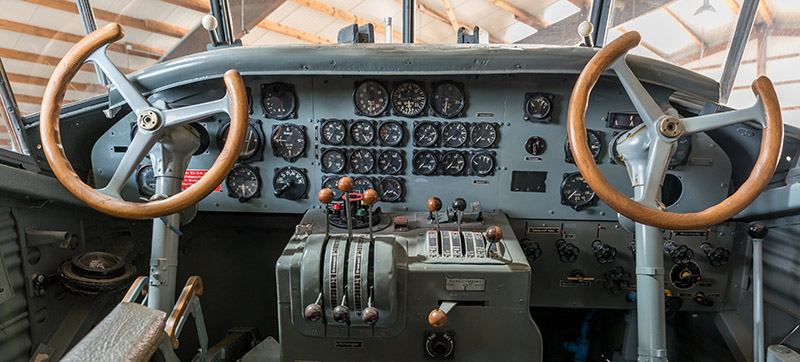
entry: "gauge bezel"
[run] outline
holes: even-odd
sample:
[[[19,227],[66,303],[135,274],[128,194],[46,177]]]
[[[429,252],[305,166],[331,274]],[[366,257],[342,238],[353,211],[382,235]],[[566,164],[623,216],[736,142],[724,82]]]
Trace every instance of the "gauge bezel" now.
[[[225,184],[229,197],[232,198],[237,199],[240,203],[244,203],[254,198],[259,198],[261,195],[261,191],[263,187],[263,184],[260,173],[260,169],[256,166],[252,166],[245,164],[241,164],[237,163],[226,176],[225,180]],[[236,168],[241,168],[246,169],[254,173],[256,177],[257,187],[256,192],[251,196],[238,196],[234,194],[231,190],[230,181],[230,176]]]
[[[525,101],[523,104],[523,119],[527,121],[535,122],[540,123],[549,123],[552,121],[552,117],[554,104],[554,95],[550,93],[536,92],[529,92],[525,94]],[[528,109],[528,105],[532,99],[536,98],[541,97],[546,100],[549,106],[547,111],[544,115],[538,116],[530,113]]]
[[[323,148],[320,154],[320,159],[319,159],[322,172],[326,173],[339,174],[344,173],[348,166],[348,156],[345,149],[333,148]],[[327,153],[338,153],[342,156],[344,163],[339,171],[330,169],[325,165],[323,161],[324,157]]]
[[[492,151],[477,151],[470,154],[468,166],[470,175],[483,177],[490,176],[494,176],[494,171],[497,166],[496,152]],[[492,161],[492,167],[488,172],[482,173],[474,169],[472,165],[473,160],[479,156],[484,154],[488,155]]]
[[[375,141],[377,137],[377,129],[374,121],[365,119],[359,119],[348,122],[347,133],[348,144],[352,145],[361,146],[369,146],[374,145]],[[359,124],[367,124],[372,130],[372,135],[369,141],[355,141],[352,136],[352,130]]]
[[[348,150],[347,159],[348,169],[350,173],[359,174],[363,175],[366,174],[370,174],[374,173],[377,163],[377,159],[374,150],[365,148],[355,148]],[[372,159],[372,163],[369,169],[365,172],[356,171],[355,168],[354,163],[352,160],[353,155],[360,152],[365,152],[371,155]]]
[[[438,117],[447,119],[451,119],[459,117],[465,117],[466,113],[465,111],[467,107],[468,97],[463,83],[458,82],[450,80],[444,80],[431,83],[431,86],[429,94],[429,106],[432,115]],[[459,89],[463,96],[462,100],[461,105],[455,113],[451,115],[446,115],[436,110],[434,104],[433,99],[435,94],[438,87],[445,84],[451,84],[455,86]]]
[[[323,119],[320,125],[319,131],[320,139],[320,143],[327,145],[338,146],[346,144],[349,134],[349,129],[347,120],[341,119]],[[344,130],[344,134],[341,141],[337,143],[332,142],[324,136],[324,129],[326,125],[333,123],[338,123],[342,125]]]
[[[148,163],[141,163],[137,168],[134,174],[134,180],[137,186],[138,191],[140,195],[148,197],[154,196],[155,192],[155,187],[154,185],[153,190],[151,193],[149,190],[145,189],[144,185],[139,183],[139,177],[141,173],[145,169],[149,167],[152,169],[152,164]],[[155,171],[154,173],[154,179],[155,177]]]
[[[468,124],[464,122],[459,122],[444,122],[441,127],[440,134],[441,142],[443,147],[452,148],[459,148],[466,147],[471,141],[471,135],[470,128]],[[463,127],[466,136],[463,142],[457,145],[449,145],[445,138],[445,130],[450,126],[459,126]]]
[[[377,126],[376,131],[377,132],[379,145],[383,146],[394,147],[402,147],[405,143],[407,136],[406,127],[406,123],[401,120],[387,120],[383,121],[379,121]],[[395,124],[399,126],[401,131],[401,137],[399,141],[394,143],[384,141],[381,135],[381,128],[385,125],[389,124]]]
[[[413,125],[412,133],[411,134],[412,144],[417,147],[434,148],[438,146],[441,138],[441,129],[439,122],[429,121],[415,121]],[[415,137],[417,129],[427,124],[431,125],[436,131],[436,136],[434,140],[431,144],[427,145],[420,144]]]
[[[405,173],[406,163],[405,154],[405,150],[389,149],[379,150],[375,161],[377,173],[387,175],[401,175]],[[399,154],[402,163],[401,167],[398,171],[393,173],[385,172],[380,165],[380,160],[383,155],[390,153],[395,153]]]
[[[404,199],[406,192],[405,182],[404,178],[400,177],[388,176],[390,177],[379,177],[376,186],[379,190],[375,190],[379,193],[379,197],[382,202],[389,202],[391,203],[402,202],[406,201]],[[400,193],[397,198],[393,199],[388,199],[383,197],[383,182],[389,180],[396,180],[400,186]]]
[[[268,84],[261,84],[260,88],[261,92],[261,97],[260,101],[262,108],[263,113],[263,117],[268,119],[283,120],[293,118],[297,118],[297,113],[298,99],[295,90],[294,85],[292,84],[281,82],[273,82]],[[285,88],[292,97],[292,106],[289,111],[282,115],[276,116],[272,116],[268,114],[264,101],[265,95],[265,89],[270,86],[276,86],[274,85],[280,86]]]
[[[286,166],[282,167],[277,167],[273,169],[274,173],[273,172],[272,184],[273,190],[277,190],[277,183],[276,185],[277,176],[285,171],[292,169],[297,171],[302,174],[305,180],[306,187],[302,194],[295,198],[290,198],[278,197],[273,195],[274,198],[279,199],[292,200],[303,199],[308,197],[308,192],[310,185],[307,170],[303,168],[292,166]]]
[[[372,185],[371,189],[375,190],[376,186],[375,187],[375,182],[373,178],[366,176],[355,176],[357,177],[353,177],[353,183],[354,185],[353,192],[359,193],[358,192],[356,188],[357,182],[360,180],[366,180]]]
[[[424,83],[411,80],[403,80],[405,81],[395,82],[392,85],[392,90],[390,96],[390,103],[392,108],[392,112],[395,116],[399,116],[407,118],[414,118],[423,115],[428,107],[428,93]],[[424,103],[419,111],[415,113],[411,114],[406,114],[401,111],[395,106],[394,97],[396,91],[402,84],[410,83],[419,86],[422,91],[423,97],[424,97],[423,101]]]
[[[252,155],[245,157],[241,156],[241,152],[237,162],[255,162],[263,160],[263,152],[266,141],[266,137],[262,128],[262,122],[257,119],[248,119],[248,133],[251,129],[258,141],[258,145],[255,151]],[[225,144],[223,138],[225,133],[230,127],[230,119],[220,119],[218,122],[220,123],[216,135],[216,140],[217,148],[221,150],[220,146]]]
[[[439,152],[432,150],[413,150],[411,166],[412,174],[418,175],[429,176],[433,176],[438,175],[440,165],[440,161]],[[436,162],[434,166],[431,171],[427,173],[421,171],[417,169],[415,160],[416,161],[417,157],[422,157],[421,154],[432,154]]]
[[[288,162],[293,162],[302,157],[306,157],[308,145],[308,138],[306,134],[306,127],[303,125],[299,125],[292,123],[281,123],[272,125],[272,130],[270,138],[270,145],[274,156],[277,157],[282,158]],[[297,129],[301,132],[303,143],[303,149],[297,155],[286,157],[279,154],[276,148],[273,140],[277,131],[282,127],[288,127]]]
[[[374,79],[366,79],[366,80],[355,82],[351,97],[353,104],[354,114],[360,116],[364,116],[374,118],[385,116],[390,105],[391,101],[391,93],[383,82],[378,81]],[[370,82],[374,82],[383,89],[387,96],[386,103],[382,106],[381,110],[372,114],[360,110],[356,100],[356,96],[359,88],[362,84],[368,83]]]
[[[463,176],[467,174],[467,169],[470,168],[470,162],[471,158],[468,152],[459,150],[448,150],[441,153],[439,165],[440,169],[439,171],[441,175],[448,176]],[[456,154],[461,156],[464,162],[464,166],[459,172],[455,173],[448,173],[444,167],[444,161],[445,157],[450,154]]]
[[[470,125],[472,126],[469,129],[469,134],[468,139],[470,146],[475,148],[486,149],[495,148],[498,142],[500,136],[499,129],[498,125],[494,123],[490,122],[479,122]],[[487,125],[491,127],[494,131],[495,137],[489,145],[485,146],[481,146],[476,144],[473,140],[473,134],[476,129],[483,125]]]
[[[596,194],[592,189],[592,196],[586,201],[582,203],[578,204],[574,204],[569,201],[564,195],[564,188],[568,180],[573,177],[578,176],[582,176],[580,172],[576,171],[577,172],[564,173],[562,181],[559,189],[559,193],[561,200],[561,204],[572,207],[576,211],[580,211],[589,206],[593,206],[596,199]]]
[[[603,144],[604,146],[603,137],[603,132],[598,130],[586,129],[587,133],[591,133],[597,138],[600,148],[597,154],[593,155],[596,163],[598,162],[603,151]],[[570,149],[570,143],[568,137],[565,141],[564,149],[565,155],[565,162],[575,164],[574,159],[572,153]],[[587,142],[591,142],[588,139],[588,134],[587,137]],[[591,151],[591,146],[589,146],[589,147]]]

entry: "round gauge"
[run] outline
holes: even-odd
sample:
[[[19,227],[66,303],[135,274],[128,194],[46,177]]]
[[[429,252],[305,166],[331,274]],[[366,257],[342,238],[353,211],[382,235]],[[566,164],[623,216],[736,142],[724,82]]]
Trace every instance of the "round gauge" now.
[[[273,192],[276,197],[291,200],[298,199],[306,195],[308,187],[308,180],[304,169],[288,166],[276,171],[273,180]]]
[[[292,162],[304,154],[306,146],[306,142],[305,127],[292,124],[283,124],[274,126],[271,139],[273,154],[277,157],[281,157],[287,161]]]
[[[403,170],[404,166],[404,156],[402,152],[395,150],[384,150],[379,154],[378,159],[378,169],[379,173],[384,174],[394,175],[398,174]]]
[[[461,87],[455,83],[450,81],[445,81],[434,86],[431,98],[431,108],[438,116],[446,118],[452,118],[458,116],[464,108],[465,102],[465,94]]]
[[[407,117],[414,117],[420,115],[424,109],[427,103],[427,98],[423,87],[416,83],[407,81],[402,83],[395,87],[392,93],[392,105],[395,111],[400,115]]]
[[[466,165],[466,159],[463,153],[458,151],[447,151],[442,155],[441,164],[442,173],[446,175],[461,175],[465,169]]]
[[[422,150],[415,154],[413,158],[413,169],[414,173],[424,175],[433,175],[438,168],[438,158],[435,152],[431,151],[426,151]]]
[[[535,136],[530,136],[526,142],[525,147],[526,152],[532,155],[537,156],[542,154],[546,149],[547,143],[543,137]]]
[[[344,122],[341,120],[337,120],[333,119],[324,121],[321,129],[322,143],[332,145],[341,145],[345,139],[346,133],[346,128]]]
[[[277,82],[266,85],[262,85],[262,96],[261,101],[265,114],[263,115],[267,118],[283,120],[295,114],[296,106],[296,97],[289,85]]]
[[[350,127],[350,138],[353,144],[360,145],[364,146],[372,144],[375,134],[375,130],[373,124],[369,121],[363,120],[359,120],[354,122]]]
[[[600,131],[587,130],[587,141],[591,154],[596,160],[602,149],[602,144],[600,138]],[[566,161],[570,163],[574,163],[574,161],[569,140],[567,138],[565,145]]]
[[[389,101],[389,96],[385,87],[376,81],[369,80],[359,84],[354,93],[354,103],[358,113],[372,117],[380,116],[387,108]]]
[[[435,146],[438,140],[438,132],[437,127],[434,123],[428,122],[421,122],[416,124],[414,129],[413,136],[414,141],[416,146],[426,147],[430,147]]]
[[[375,163],[375,158],[373,154],[370,150],[363,149],[359,149],[354,151],[350,155],[349,159],[351,170],[354,172],[364,174],[369,173],[373,170]]]
[[[671,169],[677,166],[684,165],[687,163],[690,154],[692,149],[692,139],[691,135],[684,135],[679,137],[677,141],[677,145],[676,149],[674,153],[670,158],[669,167]]]
[[[261,186],[261,181],[257,167],[256,168],[244,165],[236,165],[228,175],[225,182],[227,187],[229,196],[237,199],[243,203],[254,197],[259,197],[262,184]]]
[[[136,176],[135,178],[140,194],[146,196],[151,196],[155,194],[156,182],[153,167],[148,164],[144,165],[140,165],[136,172]]]
[[[353,179],[354,185],[353,192],[363,194],[366,190],[371,189],[375,190],[375,186],[373,181],[366,177],[360,176],[362,177],[357,177]]]
[[[585,181],[584,177],[578,172],[567,174],[566,173],[562,182],[560,191],[561,195],[562,203],[571,207],[577,211],[579,211],[584,207],[591,203],[595,196],[594,192]]]
[[[531,96],[526,103],[525,108],[525,112],[528,117],[539,120],[546,119],[550,115],[552,106],[549,98],[542,94],[537,94]]]
[[[448,147],[459,147],[463,146],[466,142],[468,137],[468,131],[466,127],[463,123],[457,122],[452,123],[448,123],[443,127],[442,132],[442,136],[444,145]]]
[[[689,289],[695,286],[702,278],[702,273],[698,264],[693,261],[689,261],[688,263],[684,263],[674,264],[670,271],[670,280],[673,285],[674,286],[679,289]]]
[[[402,124],[396,121],[389,121],[380,125],[379,130],[379,138],[382,145],[389,146],[397,146],[401,144],[403,140],[404,132],[404,128]]]
[[[401,181],[396,178],[388,177],[389,178],[382,179],[379,183],[379,194],[381,201],[388,202],[394,202],[398,201],[402,198],[403,192],[403,185]]]
[[[479,152],[472,156],[470,163],[470,168],[473,174],[477,175],[482,176],[490,175],[493,171],[495,166],[495,161],[493,155],[488,152]]]
[[[342,150],[334,149],[326,149],[322,154],[320,158],[320,162],[324,173],[340,173],[345,170],[346,160],[346,156]]]
[[[486,122],[482,122],[477,124],[472,128],[471,135],[470,139],[473,146],[480,148],[485,148],[492,147],[495,143],[497,139],[497,131],[494,125],[490,123]]]
[[[248,126],[248,130],[239,156],[239,160],[246,161],[257,157],[262,148],[262,143],[263,135],[252,121]],[[221,127],[218,138],[218,147],[221,149],[226,142],[229,130],[230,123],[228,122]]]
[[[334,197],[334,200],[339,200],[344,194],[339,190],[338,185],[338,180],[342,177],[338,176],[330,176],[323,179],[322,187],[330,189],[333,193]]]

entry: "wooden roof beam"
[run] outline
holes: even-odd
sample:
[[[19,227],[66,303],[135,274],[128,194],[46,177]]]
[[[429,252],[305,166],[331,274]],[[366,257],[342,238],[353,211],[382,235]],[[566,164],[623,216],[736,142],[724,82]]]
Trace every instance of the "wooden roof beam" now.
[[[40,86],[44,87],[48,84],[49,80],[48,78],[12,73],[7,73],[10,82]],[[102,94],[107,92],[107,88],[98,84],[72,82],[68,86],[70,90],[81,92],[88,92]]]
[[[420,2],[416,2],[417,10],[421,13],[430,17],[435,20],[439,21],[445,24],[450,25],[450,21],[445,13],[424,4]],[[490,34],[490,41],[495,43],[506,44],[509,42],[497,37]],[[457,20],[458,26],[466,28],[471,30],[475,27]],[[402,0],[394,0],[397,2],[402,4]]]
[[[489,1],[502,9],[506,10],[514,15],[516,20],[520,22],[524,23],[532,27],[537,30],[545,27],[549,25],[544,21],[513,4],[512,4],[506,0],[489,0]]]
[[[52,66],[56,66],[61,59],[57,57],[36,54],[4,48],[0,48],[0,58],[5,58],[34,63]],[[89,64],[84,64],[81,68],[82,71],[89,71],[94,72],[94,68]],[[118,67],[118,69],[124,73],[130,73],[134,71],[128,68]]]
[[[774,18],[771,10],[768,5],[766,0],[759,1],[758,12],[759,14],[766,24],[770,27],[774,26]]]
[[[43,100],[42,97],[28,95],[22,94],[15,94],[15,98],[17,102],[22,103],[38,105],[41,105]],[[76,100],[63,100],[63,104],[71,103],[76,102]]]
[[[376,33],[386,34],[386,27],[378,22],[373,22],[367,19],[337,8],[317,0],[288,0],[297,4],[350,23],[355,23],[360,25],[372,23]],[[398,39],[402,39],[402,32],[397,31],[393,31],[393,38]],[[424,43],[422,40],[418,38],[414,40],[419,43]]]
[[[94,16],[98,19],[110,22],[115,22],[124,26],[173,37],[180,38],[189,31],[180,27],[150,19],[141,19],[129,16],[119,14],[97,8],[93,8]],[[64,0],[22,0],[30,3],[55,9],[75,14],[79,14],[75,2]]]
[[[704,43],[696,32],[695,32],[671,10],[667,7],[664,7],[664,9],[669,16],[686,32],[694,43],[699,46],[703,46]]]
[[[450,4],[449,0],[442,0],[442,4],[444,8],[448,18],[450,24],[453,28],[456,33],[458,33],[459,27],[459,23],[454,13]]]
[[[267,30],[279,33],[293,38],[311,43],[321,44],[330,43],[335,43],[334,41],[311,34],[303,31],[279,24],[279,23],[264,19],[258,25],[258,26]]]

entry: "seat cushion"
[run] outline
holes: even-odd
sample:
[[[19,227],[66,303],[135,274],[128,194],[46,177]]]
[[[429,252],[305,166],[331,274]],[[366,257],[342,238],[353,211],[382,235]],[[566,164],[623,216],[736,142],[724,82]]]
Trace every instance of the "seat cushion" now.
[[[148,308],[139,304],[122,302],[118,305],[96,326],[64,357],[61,361],[148,361],[165,336],[164,332],[166,316],[165,312]]]

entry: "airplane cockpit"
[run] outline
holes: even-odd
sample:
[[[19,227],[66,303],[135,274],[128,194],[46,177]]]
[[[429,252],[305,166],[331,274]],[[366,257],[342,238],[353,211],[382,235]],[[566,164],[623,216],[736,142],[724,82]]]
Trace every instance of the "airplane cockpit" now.
[[[754,362],[800,362],[800,217],[800,96],[800,3],[790,0],[358,0],[5,0],[7,12],[0,19],[0,361],[307,361]]]

